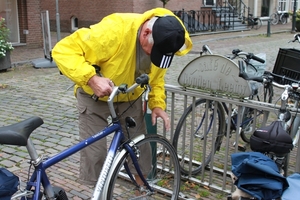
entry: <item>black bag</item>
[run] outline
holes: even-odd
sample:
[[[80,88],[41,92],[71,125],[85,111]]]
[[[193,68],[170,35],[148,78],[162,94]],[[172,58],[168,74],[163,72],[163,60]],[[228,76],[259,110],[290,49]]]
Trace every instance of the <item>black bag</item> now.
[[[250,139],[250,148],[254,151],[260,152],[263,153],[272,152],[276,154],[286,154],[290,152],[293,148],[293,142],[291,136],[283,129],[282,122],[280,121],[274,121],[268,126],[257,129],[251,136]]]
[[[3,200],[10,200],[12,195],[18,190],[19,180],[19,178],[11,172],[4,168],[0,168],[0,199]]]

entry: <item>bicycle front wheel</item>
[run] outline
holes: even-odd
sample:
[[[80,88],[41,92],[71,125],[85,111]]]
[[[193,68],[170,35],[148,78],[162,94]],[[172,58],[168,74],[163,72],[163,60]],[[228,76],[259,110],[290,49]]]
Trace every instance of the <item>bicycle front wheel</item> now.
[[[281,17],[281,22],[282,24],[286,24],[287,22],[287,20],[288,18],[284,16]]]
[[[279,20],[279,16],[275,13],[273,13],[270,17],[271,22],[274,26],[275,25],[277,24]]]
[[[204,167],[210,163],[212,156],[220,147],[224,134],[225,121],[225,117],[224,110],[221,103],[208,100],[204,99],[199,99],[195,101],[195,106],[191,105],[185,110],[179,121],[175,130],[173,141],[172,143],[176,150],[180,161],[181,172],[186,175],[190,174],[194,175],[199,173],[204,165]]]
[[[246,108],[243,108],[242,115],[243,116],[242,119],[241,131],[240,135],[243,141],[247,143],[250,143],[250,138],[253,133],[255,129],[255,127],[253,127],[254,111],[254,109],[248,107],[244,107]],[[257,112],[259,112],[258,110]]]
[[[243,141],[247,143],[250,143],[250,138],[253,133],[257,128],[262,126],[263,122],[268,118],[269,114],[269,112],[264,112],[261,110],[257,110],[252,108],[246,107],[244,107],[241,114],[242,114],[242,119],[241,130],[240,135]],[[272,88],[265,88],[264,91],[263,98],[262,97],[264,103],[265,102],[271,103],[272,101],[273,93]],[[261,97],[258,97],[257,101],[260,101]],[[249,98],[252,99],[254,98]]]
[[[258,19],[255,19],[254,23],[254,27],[257,31],[262,25],[262,22],[260,18],[256,18]]]
[[[179,195],[181,176],[178,158],[175,149],[168,140],[161,136],[157,135],[146,135],[145,138],[135,144],[137,155],[140,158],[145,157],[152,162],[152,167],[151,164],[142,170],[145,178],[146,178],[153,191],[148,190],[145,186],[137,186],[130,178],[125,170],[126,166],[131,166],[131,160],[128,152],[123,155],[116,166],[109,180],[108,194],[106,199],[110,200],[115,199],[160,199],[168,199],[177,200]],[[150,152],[145,153],[139,150],[146,145],[151,146],[152,156],[148,157]],[[143,167],[143,163],[139,163],[142,169]],[[129,170],[134,174],[133,170]]]

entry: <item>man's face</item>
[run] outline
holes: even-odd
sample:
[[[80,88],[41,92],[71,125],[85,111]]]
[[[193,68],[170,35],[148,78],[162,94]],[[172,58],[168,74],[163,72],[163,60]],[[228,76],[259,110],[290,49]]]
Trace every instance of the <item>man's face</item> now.
[[[147,55],[150,55],[153,45],[152,29],[151,31],[148,27],[147,29],[147,23],[146,21],[142,28],[139,39],[140,41],[141,46],[143,50],[144,50]]]

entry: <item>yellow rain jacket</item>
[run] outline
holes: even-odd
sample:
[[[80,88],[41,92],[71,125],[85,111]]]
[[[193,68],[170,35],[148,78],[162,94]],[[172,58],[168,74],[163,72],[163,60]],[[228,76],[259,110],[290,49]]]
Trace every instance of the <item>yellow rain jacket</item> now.
[[[76,95],[76,90],[79,86],[87,93],[92,95],[93,91],[87,84],[89,79],[96,74],[95,69],[92,65],[97,65],[101,67],[101,74],[105,77],[110,78],[116,86],[124,83],[130,86],[135,82],[136,60],[136,46],[138,30],[143,23],[154,16],[175,15],[170,11],[163,8],[155,8],[142,14],[130,13],[116,13],[108,16],[98,23],[87,28],[82,28],[58,42],[52,50],[52,56],[58,67],[61,72],[73,81],[76,85],[74,89]],[[161,69],[151,64],[149,76],[150,80],[151,91],[149,95],[149,107],[151,110],[156,107],[165,108],[165,100],[164,77],[167,69]],[[138,87],[133,93],[127,94],[120,94],[117,99],[119,101],[130,101],[136,99],[141,94],[142,89]],[[175,55],[185,55],[192,49],[192,43],[186,30],[185,37],[185,48],[180,49]],[[104,97],[99,100],[106,101],[108,97]],[[169,69],[172,70],[172,65]]]

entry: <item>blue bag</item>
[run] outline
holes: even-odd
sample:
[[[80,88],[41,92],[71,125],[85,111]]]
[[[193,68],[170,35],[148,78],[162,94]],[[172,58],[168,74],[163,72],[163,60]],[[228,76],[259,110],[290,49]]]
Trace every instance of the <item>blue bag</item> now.
[[[18,190],[19,180],[19,178],[11,172],[4,168],[0,168],[0,200],[10,200],[12,195]]]
[[[300,175],[299,173],[295,173],[287,177],[287,180],[289,184],[289,188],[286,189],[283,193],[281,200],[292,200],[296,199],[300,197],[300,189],[299,191],[300,185]]]
[[[234,183],[239,189],[256,198],[260,200],[267,200],[280,198],[284,190],[289,187],[289,185],[285,177],[280,174],[277,166],[273,160],[261,153],[257,152],[241,152],[237,153],[231,154],[232,167],[232,171],[234,175],[238,178]]]

